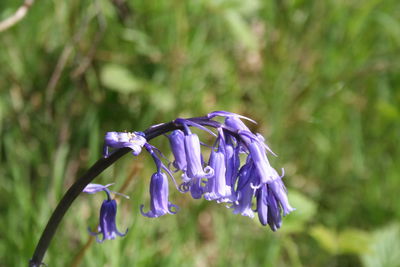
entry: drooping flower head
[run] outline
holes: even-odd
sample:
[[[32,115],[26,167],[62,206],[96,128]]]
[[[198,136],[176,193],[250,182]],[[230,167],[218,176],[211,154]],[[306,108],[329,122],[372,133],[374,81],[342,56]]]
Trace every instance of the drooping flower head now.
[[[168,200],[169,196],[168,178],[170,178],[177,189],[182,193],[190,192],[191,198],[198,199],[203,197],[210,201],[222,202],[236,214],[252,217],[258,212],[258,217],[262,225],[269,225],[274,232],[282,225],[282,217],[288,214],[294,210],[288,201],[287,194],[282,178],[271,165],[268,158],[269,155],[276,156],[265,142],[265,138],[260,133],[253,133],[250,129],[242,120],[254,121],[244,116],[224,111],[215,111],[205,116],[185,119],[179,118],[171,122],[152,126],[143,132],[124,133],[120,132],[110,132],[106,134],[104,150],[104,156],[109,157],[108,148],[116,149],[126,147],[131,148],[133,155],[139,155],[143,146],[153,158],[156,168],[150,180],[150,210],[144,213],[144,205],[141,205],[141,213],[148,217],[157,217],[167,214],[175,214],[179,208]],[[158,149],[149,143],[151,139],[162,135],[167,136],[174,159],[171,163]],[[212,145],[201,142],[199,136],[190,129],[196,128],[210,134],[216,138]],[[173,174],[180,171],[181,182],[178,186]],[[204,148],[210,149],[210,153],[202,153]],[[111,207],[105,206],[107,210],[112,211]],[[94,190],[88,187],[88,193]],[[209,155],[208,161],[205,155]],[[222,117],[222,121],[217,117]],[[162,161],[167,161],[166,165]]]
[[[89,194],[93,194],[102,191],[106,192],[107,198],[103,202],[100,211],[99,221],[98,232],[93,232],[88,228],[90,234],[96,237],[96,241],[100,243],[106,240],[115,239],[116,236],[125,236],[128,231],[128,229],[123,233],[119,232],[116,226],[116,222],[117,204],[115,199],[111,199],[110,192],[111,192],[108,188],[111,184],[105,186],[97,184],[90,184],[82,191]],[[101,239],[97,236],[103,235]]]

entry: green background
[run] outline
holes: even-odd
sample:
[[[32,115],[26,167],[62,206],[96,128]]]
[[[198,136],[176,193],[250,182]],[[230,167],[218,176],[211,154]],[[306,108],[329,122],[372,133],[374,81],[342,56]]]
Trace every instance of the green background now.
[[[252,129],[265,135],[267,142],[279,157],[270,159],[276,169],[285,168],[285,179],[291,203],[297,210],[283,219],[282,229],[274,233],[254,220],[234,214],[223,206],[178,193],[170,183],[171,202],[180,206],[178,214],[151,219],[140,216],[139,207],[142,202],[148,208],[148,183],[154,168],[146,152],[136,158],[128,154],[99,177],[97,183],[116,183],[112,190],[121,190],[132,199],[120,199],[117,225],[121,231],[129,227],[128,236],[100,244],[88,242],[87,226],[95,227],[103,195],[81,195],[65,216],[44,260],[50,266],[357,266],[400,266],[400,145],[400,1],[350,0],[305,1],[221,0],[99,1],[36,1],[23,21],[0,35],[0,266],[26,266],[42,230],[63,192],[101,156],[103,135],[107,131],[136,131],[179,117],[200,116],[215,110],[227,110],[249,116],[259,122]],[[1,0],[0,20],[14,13],[21,1]],[[166,138],[160,137],[153,142],[171,159]]]

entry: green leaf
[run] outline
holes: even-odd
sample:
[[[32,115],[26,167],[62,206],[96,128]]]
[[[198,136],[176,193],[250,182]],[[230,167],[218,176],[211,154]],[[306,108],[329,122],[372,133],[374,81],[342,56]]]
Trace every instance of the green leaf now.
[[[103,85],[108,88],[115,91],[122,93],[130,93],[138,91],[142,86],[142,82],[138,79],[125,67],[120,65],[112,64],[107,64],[101,69],[100,78]]]

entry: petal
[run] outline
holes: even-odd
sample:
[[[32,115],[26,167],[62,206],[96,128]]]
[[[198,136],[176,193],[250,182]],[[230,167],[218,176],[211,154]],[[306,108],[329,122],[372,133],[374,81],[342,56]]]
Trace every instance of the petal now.
[[[146,213],[143,211],[144,207],[143,203],[140,207],[140,211],[143,216],[153,218],[158,216],[155,216],[151,210],[150,211]]]
[[[281,206],[283,210],[283,215],[285,216],[289,214],[291,212],[295,210],[290,204],[287,197],[286,189],[281,179],[280,179],[273,182],[268,185],[273,193],[275,197]]]
[[[257,207],[258,217],[261,224],[265,226],[268,222],[268,214],[267,195],[267,187],[265,184],[258,190],[257,195]]]
[[[185,148],[187,167],[187,176],[190,178],[208,178],[213,176],[213,172],[212,168],[207,168],[203,169],[201,161],[201,151],[199,139],[196,134],[190,134],[185,136]]]
[[[249,150],[250,154],[255,166],[261,181],[261,183],[267,183],[279,179],[279,175],[277,175],[276,171],[272,168],[265,153],[265,150],[261,147],[260,146],[258,142],[251,141],[248,145]]]
[[[104,186],[105,185],[90,183],[84,188],[82,192],[90,194],[94,194],[101,191],[105,191],[109,189],[107,188],[115,183],[108,184]]]

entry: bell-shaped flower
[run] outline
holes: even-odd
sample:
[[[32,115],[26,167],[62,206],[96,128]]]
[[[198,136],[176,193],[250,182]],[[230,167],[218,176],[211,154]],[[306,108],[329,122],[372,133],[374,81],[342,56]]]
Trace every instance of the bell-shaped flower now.
[[[246,216],[252,218],[254,217],[254,213],[252,209],[252,200],[254,196],[255,190],[252,185],[251,181],[254,176],[254,166],[251,164],[246,164],[240,169],[239,176],[238,185],[237,189],[238,199],[230,208],[234,208],[233,213],[236,214],[240,213],[241,215]]]
[[[224,154],[220,151],[215,151],[213,150],[210,156],[209,165],[214,171],[214,175],[208,179],[206,187],[207,192],[204,197],[208,200],[217,200],[226,197],[228,192],[230,194],[230,186],[228,189],[227,187],[225,175],[226,173],[225,159]]]
[[[283,211],[283,215],[285,216],[289,214],[291,212],[295,210],[290,204],[288,200],[286,188],[281,179],[279,179],[269,184],[268,185],[276,199],[281,207]]]
[[[167,214],[174,214],[177,212],[178,206],[171,204],[168,200],[169,193],[168,184],[168,179],[165,173],[161,172],[157,172],[152,175],[150,183],[150,210],[146,213],[143,211],[144,205],[141,205],[140,209],[143,216],[150,217],[155,218],[153,217],[158,217]]]
[[[266,198],[267,198],[268,208],[267,221],[271,229],[271,230],[275,231],[281,227],[282,223],[281,209],[280,208],[277,201],[270,188],[268,188],[268,192]]]
[[[114,198],[104,200],[100,210],[100,216],[99,221],[98,232],[92,232],[89,230],[89,234],[96,236],[96,240],[100,243],[106,240],[115,239],[116,236],[125,236],[128,231],[128,229],[123,233],[119,232],[116,226],[116,222],[117,204]],[[98,239],[98,235],[103,235],[102,239]]]
[[[280,178],[276,171],[272,168],[266,155],[264,147],[261,145],[259,141],[253,140],[251,142],[247,143],[250,154],[260,178],[260,182],[263,184],[265,183],[269,183],[276,180]]]
[[[116,222],[117,204],[115,200],[111,199],[110,192],[111,192],[108,188],[112,183],[105,186],[98,184],[89,184],[84,188],[83,192],[90,194],[92,194],[103,191],[107,194],[107,199],[103,201],[100,211],[99,224],[98,228],[98,232],[93,232],[88,229],[90,234],[96,237],[97,242],[103,242],[104,240],[115,239],[116,236],[125,236],[128,230],[128,229],[123,233],[119,232],[116,226]],[[98,235],[103,235],[102,239],[99,239]],[[128,197],[119,193],[117,193],[123,196]]]
[[[198,136],[195,134],[189,133],[191,134],[186,135],[184,140],[185,146],[185,150],[187,166],[187,170],[186,174],[188,178],[192,179],[193,178],[211,178],[214,172],[212,168],[208,166],[203,169],[202,165],[201,152],[200,142]]]
[[[171,149],[175,159],[173,163],[173,166],[178,170],[186,171],[187,164],[186,161],[185,145],[184,138],[185,140],[184,133],[180,130],[175,130],[168,136],[170,144]]]
[[[259,220],[261,224],[265,226],[268,222],[268,204],[267,199],[268,201],[267,195],[268,197],[268,191],[267,186],[268,185],[264,184],[257,190],[256,196],[257,206],[257,211]]]
[[[233,139],[232,137],[228,136],[227,135],[227,140],[224,144],[225,157],[226,163],[226,184],[232,188],[233,188],[236,183],[236,180],[238,176],[239,167],[240,167],[239,151],[239,147],[237,146],[235,147],[231,139]]]

